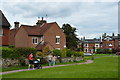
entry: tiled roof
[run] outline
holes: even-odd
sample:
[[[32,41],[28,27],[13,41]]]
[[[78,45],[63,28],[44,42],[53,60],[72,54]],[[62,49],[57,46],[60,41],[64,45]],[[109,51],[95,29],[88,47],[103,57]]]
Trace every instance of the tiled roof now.
[[[103,39],[108,38],[108,37],[114,39],[119,39],[119,37],[117,36],[106,36],[104,37],[103,38]]]
[[[6,27],[10,27],[11,25],[10,24],[0,9],[0,26]]]
[[[37,50],[41,50],[45,47],[47,43],[45,41],[44,44],[40,44],[40,43],[35,47]]]
[[[84,43],[101,43],[101,40],[99,39],[86,39],[85,38]]]
[[[27,31],[28,35],[38,35],[38,36],[42,35],[51,27],[52,27],[53,24],[56,24],[56,22],[52,22],[54,23],[46,23],[40,26],[36,26],[38,25],[34,26],[22,25],[20,26],[22,27]]]

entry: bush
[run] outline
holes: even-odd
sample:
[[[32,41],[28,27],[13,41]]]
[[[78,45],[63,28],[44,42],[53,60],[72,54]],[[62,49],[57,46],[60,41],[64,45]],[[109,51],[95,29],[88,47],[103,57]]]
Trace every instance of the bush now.
[[[108,49],[97,49],[96,53],[99,54],[111,54],[115,51]]]
[[[62,51],[62,57],[66,57],[67,55],[66,56],[67,49],[65,47]]]
[[[81,51],[77,53],[81,54],[79,55],[83,57],[84,57],[84,52]]]
[[[7,48],[4,47],[0,48],[1,50],[2,48],[2,57],[5,58],[15,58],[13,59],[18,58],[20,58],[22,54],[23,55],[25,56],[23,57],[29,57],[27,56],[31,53],[35,54],[37,51],[36,49],[32,48]]]
[[[102,53],[102,49],[100,48],[98,48],[96,52],[97,54],[101,54]]]
[[[50,50],[49,47],[44,47],[42,51],[43,54],[45,55],[49,54]]]
[[[75,57],[79,57],[80,56],[84,57],[84,52],[81,51],[77,52],[73,51]]]
[[[75,53],[69,49],[67,49],[66,52],[67,57],[70,57]]]
[[[13,49],[7,48],[3,48],[5,47],[1,48],[2,50],[2,58],[6,58],[4,59],[9,58],[14,58],[15,57],[15,53]]]
[[[80,56],[78,52],[72,51],[74,56],[75,57],[76,57]]]
[[[8,48],[15,48],[15,46],[13,45],[9,45]]]
[[[38,56],[44,57],[46,55],[41,52],[37,52],[36,55],[36,56],[40,57]]]
[[[62,54],[60,50],[56,49],[54,50],[53,51],[53,55],[57,56],[61,56],[61,54]]]
[[[37,51],[35,48],[15,48],[16,52],[15,50],[16,54],[20,55],[24,55],[27,59],[29,55],[31,53],[33,53],[34,57]]]
[[[112,53],[115,54],[116,52],[120,52],[120,49],[112,49]]]

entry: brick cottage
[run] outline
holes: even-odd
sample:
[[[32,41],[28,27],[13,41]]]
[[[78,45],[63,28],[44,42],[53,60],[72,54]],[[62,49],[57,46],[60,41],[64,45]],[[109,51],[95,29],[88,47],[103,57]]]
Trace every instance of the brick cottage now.
[[[5,47],[9,45],[9,34],[11,24],[10,26],[10,24],[0,9],[0,44],[1,46],[5,46]]]
[[[88,53],[92,53],[97,51],[98,48],[102,48],[102,43],[101,39],[95,39],[97,38],[93,39],[85,39],[85,37],[81,40],[80,41],[80,42],[78,46],[79,48],[83,48],[83,51]]]
[[[111,49],[109,50],[116,49],[114,50],[119,49],[120,49],[120,38],[119,37],[114,35],[114,34],[113,32],[112,36],[107,35],[108,36],[104,35],[106,36],[103,36],[102,41],[102,48],[105,49]]]
[[[50,50],[57,49],[62,49],[66,47],[66,37],[62,30],[56,22],[47,23],[47,21],[42,19],[43,20],[37,20],[39,21],[35,24],[37,25],[32,26],[28,25],[21,25],[19,28],[19,22],[15,22],[15,28],[10,30],[10,45],[13,45],[18,48],[19,47],[27,47],[36,48],[36,49],[41,51],[46,45],[47,48],[48,46]]]

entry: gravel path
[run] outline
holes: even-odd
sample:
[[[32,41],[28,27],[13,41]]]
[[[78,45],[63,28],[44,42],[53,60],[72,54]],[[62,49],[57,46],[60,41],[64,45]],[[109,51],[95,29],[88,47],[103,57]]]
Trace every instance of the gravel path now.
[[[77,65],[78,64],[86,64],[93,63],[93,61],[91,60],[87,60],[87,62],[81,63],[68,64],[61,65],[49,66],[44,66],[41,68],[45,69],[43,68],[49,68],[62,66]],[[34,69],[27,70],[29,69],[20,69],[22,70],[17,70],[4,72],[0,72],[0,74],[6,74],[18,72],[25,71],[29,71]]]

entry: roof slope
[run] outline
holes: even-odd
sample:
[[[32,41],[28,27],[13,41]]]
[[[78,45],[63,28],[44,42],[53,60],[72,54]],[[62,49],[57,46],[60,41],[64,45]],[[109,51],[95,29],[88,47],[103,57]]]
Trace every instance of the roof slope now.
[[[10,27],[11,25],[10,24],[0,9],[0,26],[6,27]]]
[[[101,43],[101,40],[99,39],[84,39],[86,40],[82,42],[89,43]]]
[[[29,35],[38,35],[38,36],[42,35],[51,27],[52,27],[53,24],[56,24],[56,22],[52,22],[54,23],[47,23],[40,26],[36,26],[38,25],[34,26],[22,25],[20,26],[23,27],[26,31],[28,34]]]

